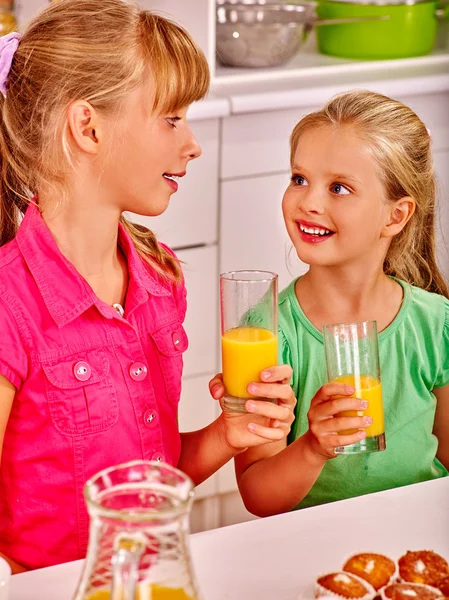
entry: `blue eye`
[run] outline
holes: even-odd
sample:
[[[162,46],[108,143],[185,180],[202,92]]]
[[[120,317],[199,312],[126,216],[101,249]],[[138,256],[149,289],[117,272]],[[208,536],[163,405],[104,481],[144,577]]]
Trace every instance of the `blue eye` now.
[[[292,175],[291,177],[291,181],[297,186],[308,186],[308,182],[307,181],[303,176],[299,175]]]
[[[339,195],[347,195],[351,193],[350,190],[343,185],[338,183],[336,183],[331,186],[331,190],[334,194]]]

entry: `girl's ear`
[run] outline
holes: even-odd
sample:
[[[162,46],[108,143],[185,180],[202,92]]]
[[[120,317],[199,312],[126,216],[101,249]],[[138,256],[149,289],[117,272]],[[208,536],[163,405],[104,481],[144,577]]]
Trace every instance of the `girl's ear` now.
[[[100,125],[98,115],[94,108],[87,102],[82,100],[79,100],[72,103],[68,108],[67,114],[69,130],[73,141],[78,148],[84,152],[94,155],[98,153],[99,147],[99,129]]]
[[[408,195],[390,204],[390,217],[382,232],[382,237],[390,238],[400,233],[412,216],[415,211],[416,203],[414,199]]]

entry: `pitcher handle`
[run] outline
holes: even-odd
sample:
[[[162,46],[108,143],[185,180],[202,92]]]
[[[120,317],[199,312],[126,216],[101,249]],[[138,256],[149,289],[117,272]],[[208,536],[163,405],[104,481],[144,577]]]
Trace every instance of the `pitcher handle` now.
[[[141,536],[122,535],[116,538],[114,553],[111,560],[112,566],[111,600],[136,600],[136,594],[138,579],[138,572],[140,559],[144,551],[145,543]]]

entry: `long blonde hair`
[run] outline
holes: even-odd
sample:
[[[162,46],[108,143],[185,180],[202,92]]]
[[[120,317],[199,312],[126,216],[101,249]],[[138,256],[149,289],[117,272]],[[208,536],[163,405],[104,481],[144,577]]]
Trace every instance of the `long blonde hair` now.
[[[203,53],[185,30],[171,21],[122,0],[63,0],[48,7],[35,17],[25,32],[14,57],[8,80],[6,98],[0,97],[0,247],[15,237],[21,216],[33,195],[37,195],[43,184],[50,186],[61,196],[64,191],[65,174],[70,167],[71,159],[67,139],[67,108],[73,100],[84,99],[97,110],[107,115],[119,110],[120,104],[147,77],[151,77],[155,85],[154,112],[168,114],[204,97],[209,87],[209,69]],[[179,264],[157,241],[155,235],[146,228],[133,224],[122,217],[122,222],[141,256],[160,273],[178,281],[181,276]]]
[[[335,96],[323,109],[305,116],[295,127],[290,138],[291,160],[292,165],[301,135],[307,130],[321,126],[351,126],[363,140],[377,164],[387,197],[392,202],[409,195],[417,202],[415,212],[402,231],[394,237],[389,247],[384,263],[384,273],[398,277],[421,288],[449,297],[448,287],[437,265],[435,247],[435,199],[436,187],[429,133],[423,123],[411,109],[399,102],[382,95],[368,91],[352,91]]]

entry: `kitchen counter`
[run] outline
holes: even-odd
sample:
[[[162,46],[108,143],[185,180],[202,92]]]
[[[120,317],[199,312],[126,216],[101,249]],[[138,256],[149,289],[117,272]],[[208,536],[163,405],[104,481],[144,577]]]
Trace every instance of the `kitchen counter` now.
[[[449,477],[316,507],[197,534],[191,536],[192,557],[200,586],[205,600],[313,600],[313,580],[320,574],[341,568],[343,562],[351,554],[364,551],[380,552],[397,559],[408,550],[434,550],[449,559]],[[83,562],[76,562],[13,576],[9,600],[70,600],[74,592]]]

